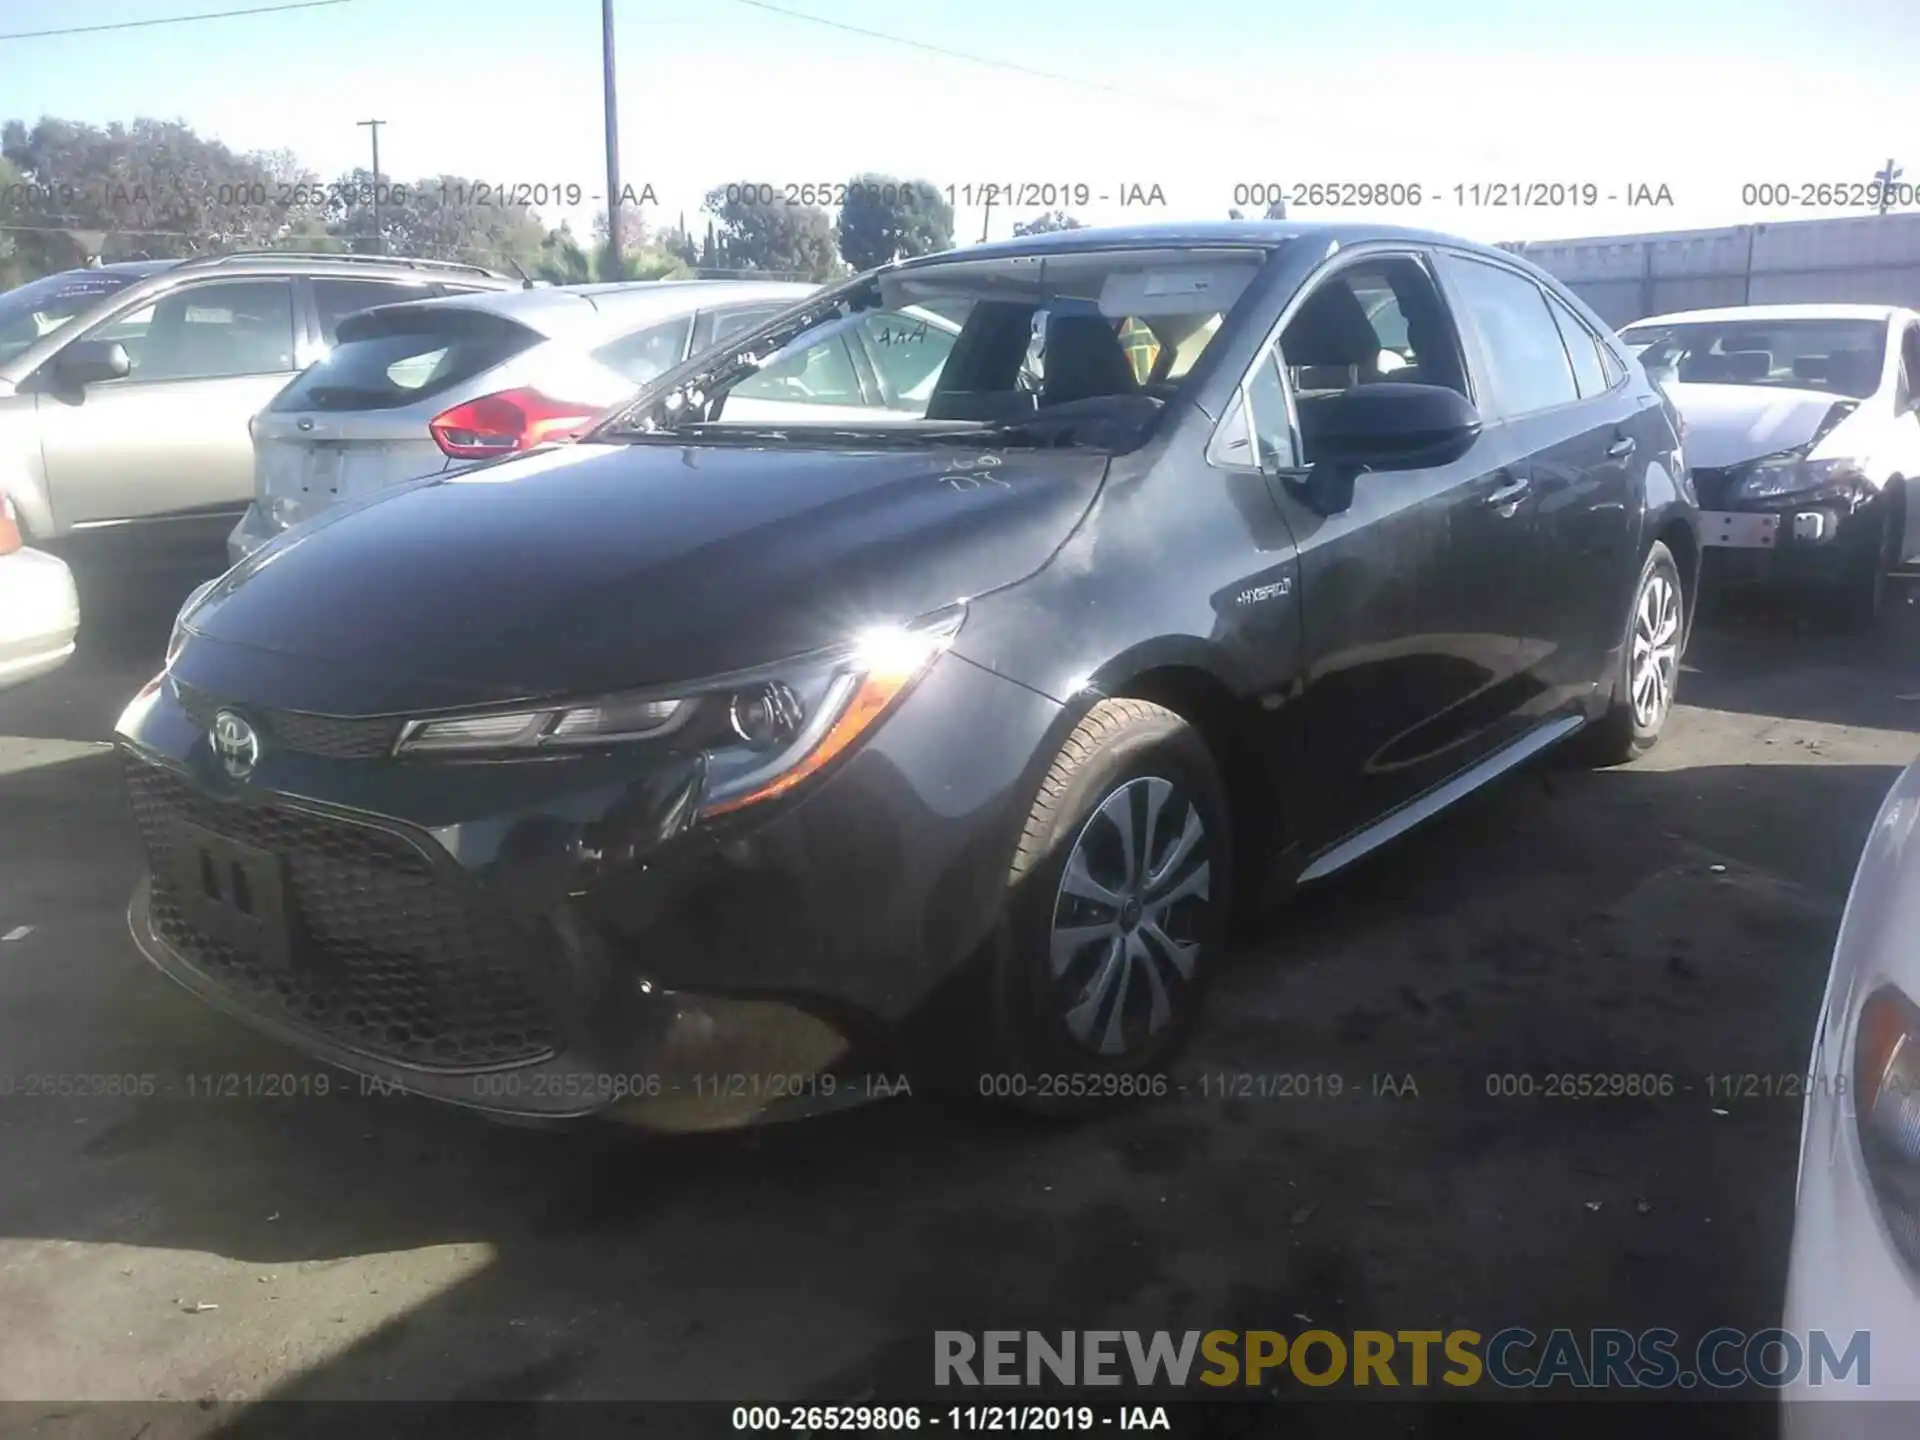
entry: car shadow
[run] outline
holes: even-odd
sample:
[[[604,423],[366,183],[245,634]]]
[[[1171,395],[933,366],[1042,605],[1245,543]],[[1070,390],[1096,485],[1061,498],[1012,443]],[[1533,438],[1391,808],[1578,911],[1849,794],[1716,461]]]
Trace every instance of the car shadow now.
[[[1888,609],[1881,622],[1870,634],[1847,633],[1820,615],[1805,598],[1788,592],[1735,592],[1713,598],[1712,613],[1700,622],[1687,657],[1679,694],[1685,703],[1708,709],[1825,724],[1920,731],[1920,581],[1890,582]]]

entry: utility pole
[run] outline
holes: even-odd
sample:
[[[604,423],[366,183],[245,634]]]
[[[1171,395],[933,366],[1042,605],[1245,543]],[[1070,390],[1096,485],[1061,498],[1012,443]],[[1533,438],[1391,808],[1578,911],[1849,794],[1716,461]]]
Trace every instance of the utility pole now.
[[[617,113],[613,0],[601,0],[603,31],[603,66],[605,157],[607,198],[606,211],[608,230],[605,279],[619,279],[623,272],[621,211]]]
[[[1878,209],[1881,215],[1887,215],[1894,184],[1905,171],[1896,167],[1894,159],[1890,157],[1885,168],[1873,177],[1880,187],[1880,195]]]
[[[379,119],[363,120],[356,124],[370,129],[372,149],[372,211],[377,253],[386,254],[385,238],[381,220],[381,186],[378,136],[380,127],[386,122]]]

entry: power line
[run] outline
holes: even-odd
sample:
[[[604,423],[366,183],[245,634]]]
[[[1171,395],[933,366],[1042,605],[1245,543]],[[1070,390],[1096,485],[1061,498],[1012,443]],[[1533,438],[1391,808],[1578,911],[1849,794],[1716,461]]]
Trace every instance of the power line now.
[[[919,50],[926,53],[1136,100],[1146,100],[1214,114],[1232,113],[1213,106],[1140,91],[1133,88],[1045,70],[993,57],[974,54],[830,19],[762,0],[736,0],[740,4],[847,33]]]
[[[279,3],[248,8],[128,21],[20,32],[0,33],[0,41],[33,39],[127,30],[317,8],[352,3],[352,0],[288,0],[288,3]]]
[[[1271,113],[1234,108],[1048,70],[990,56],[981,55],[827,18],[766,0],[737,0],[738,4],[834,30],[980,66],[1114,96],[1228,120],[1241,125],[1252,123],[1294,128],[1299,122]],[[1351,136],[1363,136],[1369,132],[1397,142],[1405,139],[1394,127],[1374,128],[1365,117],[1344,113],[1340,117],[1342,130]],[[1463,157],[1508,163],[1508,155],[1472,145],[1456,145],[1453,152]]]

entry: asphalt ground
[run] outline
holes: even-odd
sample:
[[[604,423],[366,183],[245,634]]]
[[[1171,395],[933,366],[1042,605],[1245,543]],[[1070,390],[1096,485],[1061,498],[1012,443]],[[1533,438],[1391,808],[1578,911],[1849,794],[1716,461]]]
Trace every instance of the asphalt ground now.
[[[154,670],[187,576],[88,594],[81,654],[63,671],[0,698],[0,1078],[0,1360],[0,1428],[84,1414],[83,1401],[184,1401],[166,1428],[189,1434],[236,1426],[258,1400],[578,1398],[835,1401],[927,1391],[934,1330],[1425,1328],[1764,1328],[1779,1319],[1801,1105],[1722,1077],[1795,1075],[1804,1068],[1837,920],[1868,823],[1894,775],[1920,751],[1920,606],[1905,602],[1876,637],[1845,640],[1778,604],[1722,615],[1696,639],[1667,736],[1644,762],[1599,773],[1548,760],[1490,787],[1435,823],[1283,908],[1219,974],[1178,1095],[1067,1127],[917,1098],[763,1133],[670,1139],[509,1129],[333,1078],[327,1097],[207,1096],[205,1076],[292,1076],[296,1090],[331,1072],[205,1008],[147,966],[128,938],[124,911],[143,864],[106,741],[120,705]],[[1637,1099],[1547,1098],[1542,1076],[1671,1075],[1671,1094]],[[23,1093],[34,1076],[135,1076],[132,1095]]]

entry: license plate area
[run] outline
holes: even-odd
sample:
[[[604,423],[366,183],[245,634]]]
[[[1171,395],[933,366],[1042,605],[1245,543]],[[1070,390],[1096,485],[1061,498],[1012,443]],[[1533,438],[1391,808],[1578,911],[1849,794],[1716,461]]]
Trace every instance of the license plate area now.
[[[307,458],[303,489],[308,495],[320,497],[324,501],[339,496],[343,456],[343,447],[335,442],[312,442]]]
[[[1776,548],[1781,517],[1776,514],[1705,511],[1700,515],[1700,537],[1703,545],[1726,548]]]
[[[183,918],[210,941],[230,947],[272,969],[291,970],[295,959],[285,860],[279,855],[183,821],[177,821],[171,881]]]

